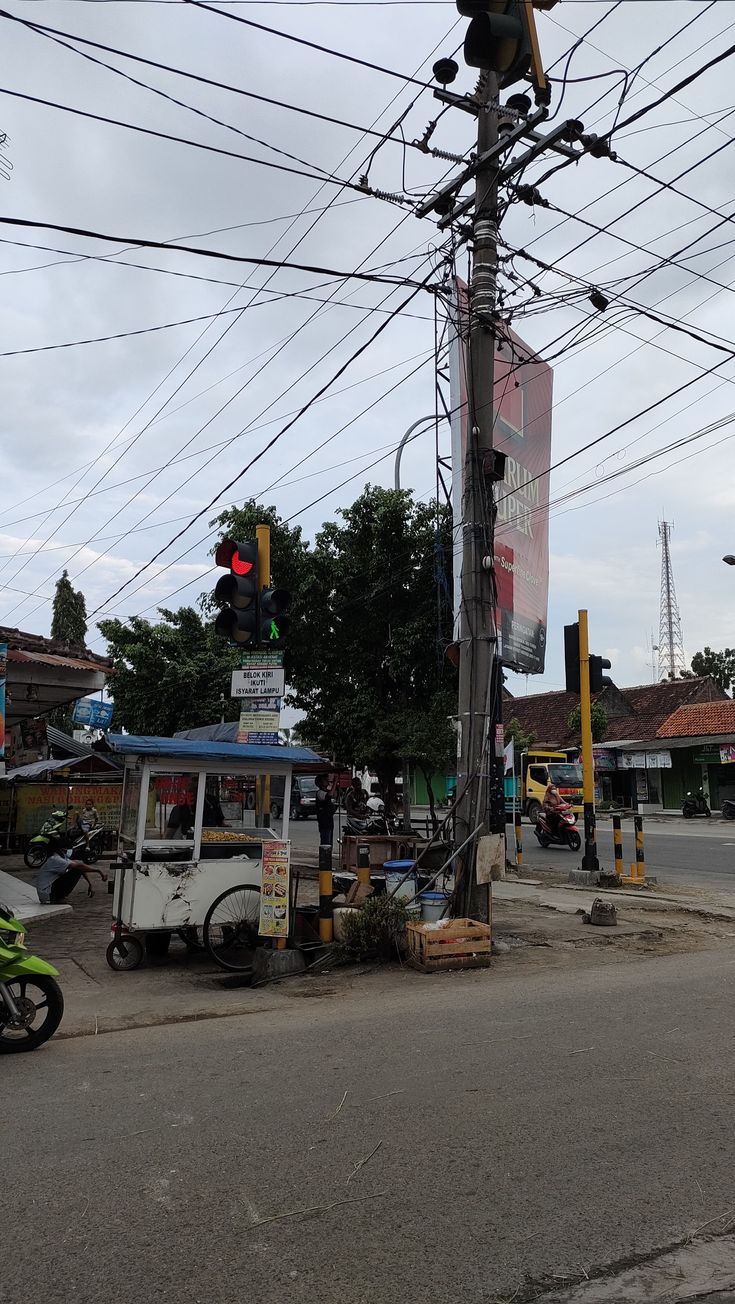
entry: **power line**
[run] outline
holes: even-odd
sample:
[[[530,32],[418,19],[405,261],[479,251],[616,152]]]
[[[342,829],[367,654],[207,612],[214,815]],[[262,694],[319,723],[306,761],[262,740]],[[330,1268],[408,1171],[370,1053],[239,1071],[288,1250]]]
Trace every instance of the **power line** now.
[[[66,42],[73,41],[174,75],[294,113],[368,135],[384,139],[384,134],[371,127],[367,127],[295,104],[263,95],[159,61],[90,39],[81,35],[22,18],[0,8],[0,16],[46,36],[78,54],[92,59]],[[92,60],[141,86],[158,94],[165,95],[162,91],[130,77],[121,70],[99,60]],[[422,149],[416,142],[405,142],[410,148]],[[389,137],[393,144],[402,143]],[[436,0],[437,3],[445,4],[445,0]],[[180,105],[173,97],[165,96]],[[260,141],[269,148],[276,148]],[[191,105],[182,105],[191,109]]]
[[[425,89],[435,89],[432,84],[360,58],[269,26],[230,12],[225,12],[200,0],[183,0],[187,4],[266,33],[328,55],[398,79],[405,83],[413,84]]]
[[[216,155],[263,166],[275,170],[348,189],[373,197],[372,192],[355,183],[326,173],[316,165],[318,172],[311,172],[267,159],[263,159],[154,129],[72,106],[6,88],[0,87],[0,93],[25,101],[87,119],[118,127],[155,138],[183,145]],[[408,202],[399,197],[388,200],[397,203]]]
[[[293,426],[348,368],[383,332],[391,321],[416,297],[422,287],[418,286],[411,290],[411,294],[377,328],[369,340],[358,347],[333,375],[270,440],[224,487],[217,495],[194,515],[186,526],[180,531],[166,544],[157,551],[151,559],[138,569],[134,575],[117,589],[114,593],[90,614],[94,616],[145,571],[199,519],[209,511],[217,500],[230,490]],[[433,271],[427,277],[427,282]]]

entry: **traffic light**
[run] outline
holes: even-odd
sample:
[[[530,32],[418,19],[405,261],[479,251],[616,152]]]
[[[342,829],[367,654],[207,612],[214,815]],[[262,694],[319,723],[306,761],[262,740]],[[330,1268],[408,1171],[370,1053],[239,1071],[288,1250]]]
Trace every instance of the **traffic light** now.
[[[564,627],[565,678],[567,692],[580,693],[580,660],[579,637],[579,623],[575,623]]]
[[[241,645],[248,644],[256,648],[259,640],[259,619],[258,546],[256,541],[237,542],[227,539],[220,543],[215,553],[215,564],[228,567],[230,572],[218,580],[214,593],[215,599],[224,604],[214,623],[216,633],[234,643]]]
[[[262,646],[266,649],[274,649],[283,645],[290,625],[290,620],[286,613],[290,604],[291,594],[286,590],[274,588],[264,588],[260,595],[260,639]]]
[[[590,654],[589,659],[589,667],[590,689],[591,695],[602,691],[603,687],[612,683],[612,681],[609,676],[603,675],[603,670],[611,669],[611,663],[608,659]]]
[[[457,8],[460,14],[472,18],[464,41],[464,59],[469,66],[491,71],[497,74],[500,88],[511,86],[524,78],[529,71],[534,56],[535,29],[533,12],[524,0],[457,0]]]

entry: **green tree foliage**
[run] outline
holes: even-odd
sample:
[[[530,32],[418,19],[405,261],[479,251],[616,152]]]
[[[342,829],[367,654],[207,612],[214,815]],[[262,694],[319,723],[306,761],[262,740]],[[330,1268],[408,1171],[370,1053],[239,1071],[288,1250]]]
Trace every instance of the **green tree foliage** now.
[[[607,712],[599,702],[593,702],[591,706],[591,725],[593,742],[603,742],[608,722]],[[567,720],[568,728],[579,737],[581,724],[581,710],[580,705],[576,705],[570,713]]]
[[[230,678],[232,669],[239,664],[239,652],[215,635],[211,621],[205,621],[192,607],[173,612],[161,608],[158,625],[134,616],[128,623],[115,619],[100,621],[99,629],[108,642],[114,668],[109,684],[114,701],[114,726],[135,733],[169,736],[178,730],[210,724],[220,720],[223,704],[226,719],[237,719],[239,705],[230,698]]]
[[[517,717],[513,717],[510,721],[505,731],[504,740],[506,745],[513,740],[515,751],[519,753],[531,748],[536,740],[535,735],[532,731],[528,733],[524,730]]]
[[[84,648],[87,629],[85,597],[81,591],[74,591],[66,569],[56,584],[52,608],[51,638],[57,639],[71,647]]]
[[[443,574],[451,574],[451,521],[449,509],[440,509],[438,527],[436,505],[413,502],[410,493],[368,487],[353,505],[320,530],[310,548],[297,528],[289,527],[272,508],[252,503],[224,512],[215,522],[224,538],[253,539],[257,523],[270,523],[272,580],[292,593],[291,622],[285,661],[290,703],[306,713],[297,727],[299,739],[343,762],[370,766],[389,790],[404,758],[418,765],[428,777],[453,765],[457,744],[449,718],[456,709],[456,672],[442,653],[436,596],[440,595],[445,637],[451,629],[451,595]],[[190,608],[163,613],[162,622],[104,620],[99,628],[109,643],[115,669],[110,686],[115,702],[115,724],[131,732],[164,733],[220,720],[220,693],[225,693],[225,717],[236,718],[237,706],[229,697],[230,673],[242,654],[214,635],[212,621],[217,608],[210,593],[201,599],[203,618]]]
[[[726,648],[722,651],[715,651],[706,646],[703,651],[697,652],[693,657],[691,663],[692,672],[697,676],[710,676],[725,691],[729,690],[731,686],[735,681],[735,649]]]
[[[341,520],[325,524],[316,537],[302,597],[301,619],[310,633],[294,650],[293,672],[294,702],[307,716],[301,732],[340,760],[373,768],[388,792],[403,759],[411,760],[430,773],[445,769],[457,752],[449,716],[455,708],[456,673],[442,653],[437,612],[437,572],[451,571],[451,520],[448,508],[440,510],[438,531],[436,505],[413,502],[410,493],[368,486],[352,506],[340,512]],[[448,619],[450,606],[449,592],[439,581]]]

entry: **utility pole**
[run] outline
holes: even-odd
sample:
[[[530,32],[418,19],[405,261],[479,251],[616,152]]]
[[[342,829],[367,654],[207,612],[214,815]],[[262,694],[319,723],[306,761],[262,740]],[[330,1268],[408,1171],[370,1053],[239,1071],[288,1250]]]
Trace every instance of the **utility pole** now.
[[[502,735],[500,752],[502,824],[497,830],[496,729],[497,703],[502,681],[498,653],[494,564],[494,527],[491,485],[486,477],[492,461],[494,414],[493,394],[495,339],[494,318],[497,291],[498,185],[498,155],[477,166],[473,228],[474,259],[469,299],[469,359],[467,444],[464,467],[462,538],[462,588],[460,618],[459,724],[456,841],[460,846],[480,825],[505,835],[502,765]],[[459,868],[459,899],[472,918],[487,922],[490,917],[490,887],[475,882],[476,841],[468,844]],[[493,72],[482,74],[478,116],[477,156],[480,161],[498,142],[498,78]],[[492,817],[488,820],[491,793],[494,799]],[[493,559],[487,571],[483,564],[485,558]]]
[[[580,727],[583,779],[584,827],[584,851],[582,868],[592,873],[599,873],[596,839],[596,821],[594,799],[594,760],[591,715],[590,657],[589,653],[588,614],[586,610],[578,610],[579,645],[580,721]]]

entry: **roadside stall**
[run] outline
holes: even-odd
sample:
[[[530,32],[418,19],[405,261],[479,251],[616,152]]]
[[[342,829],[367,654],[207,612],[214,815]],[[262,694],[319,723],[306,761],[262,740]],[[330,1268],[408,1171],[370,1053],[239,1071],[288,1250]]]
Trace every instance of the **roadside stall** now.
[[[316,773],[330,768],[309,748],[229,743],[195,739],[110,735],[108,740],[113,756],[121,756],[125,765],[117,866],[114,880],[112,938],[106,960],[114,970],[135,969],[145,956],[164,955],[173,933],[179,933],[191,946],[205,945],[214,960],[224,968],[238,972],[249,966],[258,938],[283,939],[289,935],[290,888],[288,830],[292,773]],[[253,782],[269,775],[282,777],[285,791],[281,829],[257,826],[246,799]]]

